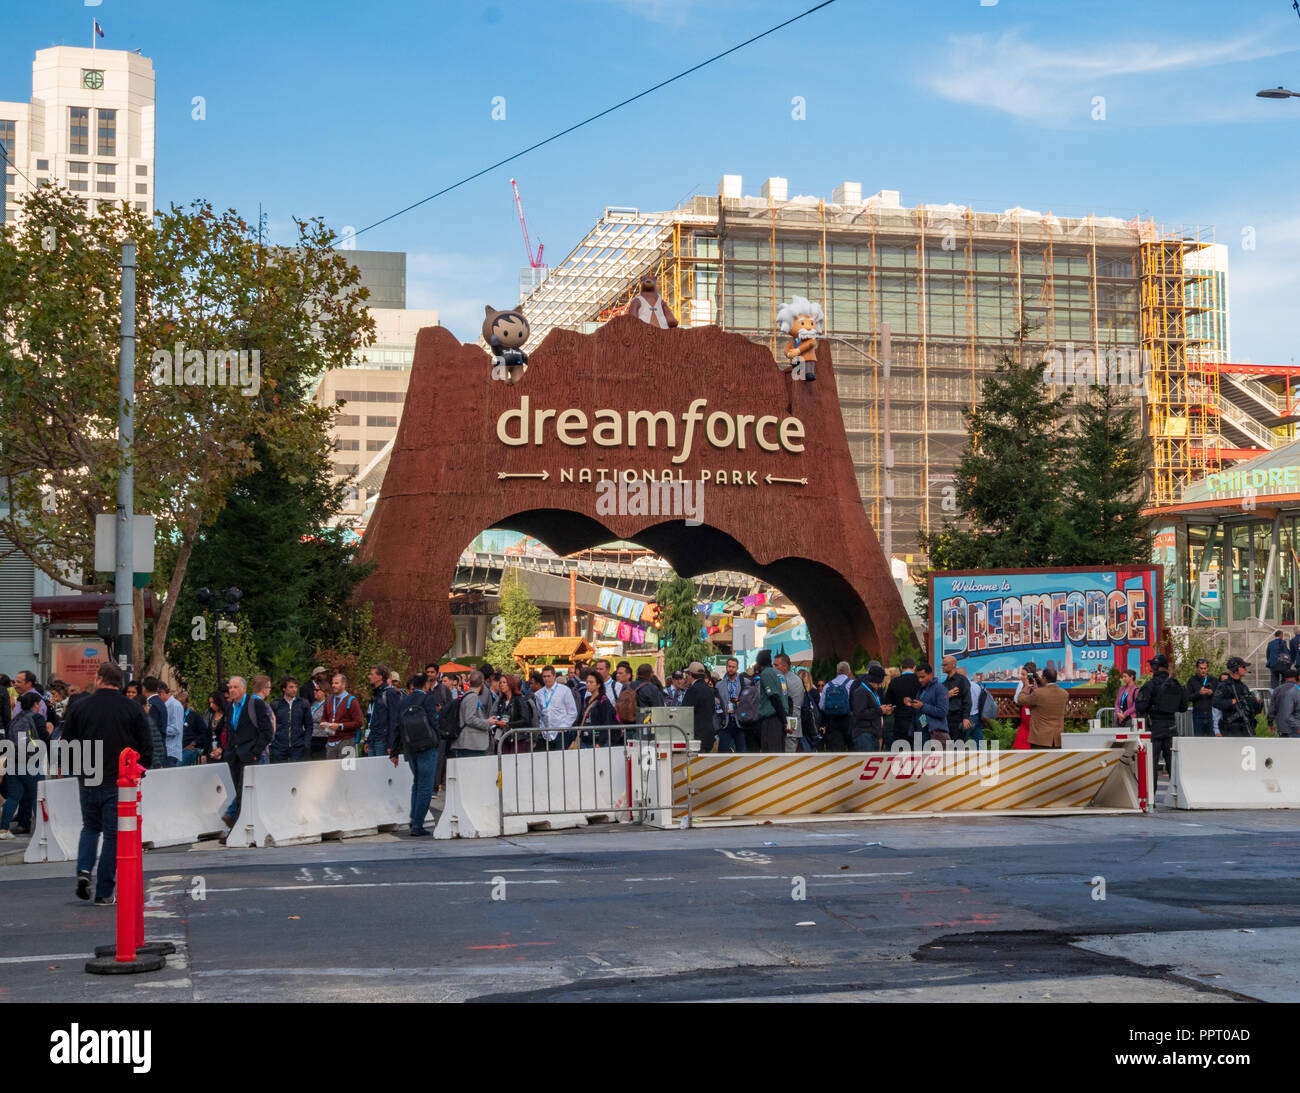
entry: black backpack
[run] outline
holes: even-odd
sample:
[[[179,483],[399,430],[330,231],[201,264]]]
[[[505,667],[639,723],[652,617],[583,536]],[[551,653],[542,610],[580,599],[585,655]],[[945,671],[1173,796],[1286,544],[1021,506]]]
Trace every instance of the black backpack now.
[[[437,739],[433,732],[426,707],[427,696],[425,692],[417,691],[405,698],[402,703],[399,720],[401,740],[412,754],[420,754],[437,746]]]
[[[440,739],[450,745],[459,737],[461,731],[460,718],[460,706],[466,695],[455,698],[452,698],[442,709],[439,720],[438,733]]]

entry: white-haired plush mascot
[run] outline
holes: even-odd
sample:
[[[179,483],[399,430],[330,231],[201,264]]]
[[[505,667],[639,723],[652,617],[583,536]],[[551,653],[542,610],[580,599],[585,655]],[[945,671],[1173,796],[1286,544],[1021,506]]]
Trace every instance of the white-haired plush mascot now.
[[[820,305],[796,294],[789,302],[782,305],[777,314],[777,325],[782,332],[791,335],[783,353],[793,364],[793,378],[811,381],[816,379],[815,371],[817,338],[824,331],[824,313]]]

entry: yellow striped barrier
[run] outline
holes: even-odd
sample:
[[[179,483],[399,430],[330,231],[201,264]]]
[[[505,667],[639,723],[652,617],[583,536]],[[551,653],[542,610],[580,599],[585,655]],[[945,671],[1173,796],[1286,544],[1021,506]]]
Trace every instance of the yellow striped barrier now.
[[[771,819],[849,814],[906,814],[964,812],[1051,812],[1100,808],[1137,811],[1135,745],[1128,748],[1012,751],[939,751],[831,754],[710,754],[672,757],[673,819],[686,816],[688,796],[693,820]]]

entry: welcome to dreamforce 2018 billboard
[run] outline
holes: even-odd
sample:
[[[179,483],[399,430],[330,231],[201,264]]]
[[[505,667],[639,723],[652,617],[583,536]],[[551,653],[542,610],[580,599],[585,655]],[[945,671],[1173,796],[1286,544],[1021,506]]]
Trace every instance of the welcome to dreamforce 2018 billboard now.
[[[1109,668],[1146,670],[1146,662],[1158,649],[1161,602],[1160,572],[1156,567],[1140,567],[932,572],[929,576],[930,642],[936,670],[944,656],[953,656],[970,679],[996,688],[1016,686],[1021,666],[1032,660],[1038,669],[1055,668],[1062,687],[1085,688],[1104,686]]]

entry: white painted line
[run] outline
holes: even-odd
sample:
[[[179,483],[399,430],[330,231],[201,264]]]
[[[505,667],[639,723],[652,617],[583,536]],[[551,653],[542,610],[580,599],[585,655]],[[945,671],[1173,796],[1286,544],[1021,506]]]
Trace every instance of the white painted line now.
[[[41,955],[22,957],[8,957],[0,958],[0,964],[12,964],[50,962],[62,962],[78,960],[84,961],[92,957],[93,953],[82,952],[75,954],[63,954]]]
[[[812,876],[815,878],[821,879],[830,878],[862,878],[896,876],[909,876],[914,874],[910,871],[904,872],[886,872],[852,873],[845,872],[833,874],[816,874]]]
[[[312,892],[333,889],[350,889],[404,887],[469,886],[490,885],[494,882],[490,879],[480,880],[446,881],[380,882],[368,882],[271,886],[255,886],[224,888],[207,887],[207,894],[267,891],[289,891]],[[513,880],[505,883],[512,885],[558,885],[562,883],[557,880]],[[163,894],[172,895],[179,894],[180,890]]]
[[[676,878],[668,876],[666,877],[628,877],[623,879],[627,883],[648,882],[671,881]]]

